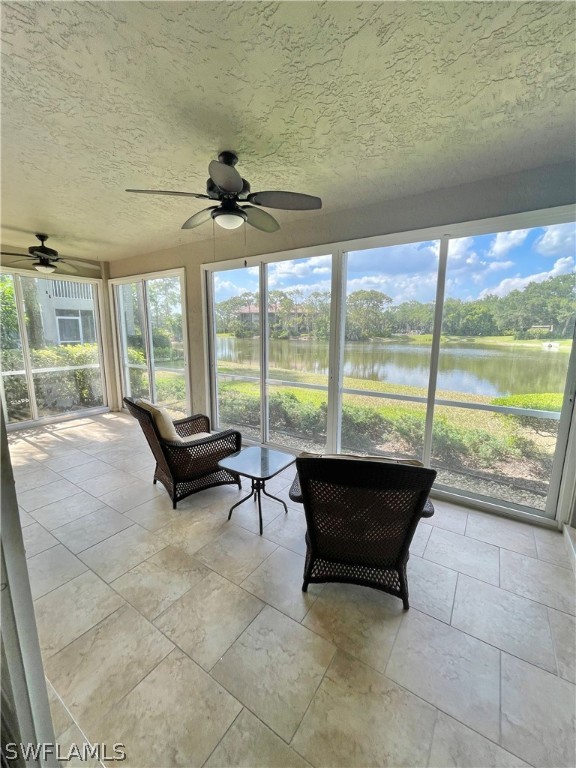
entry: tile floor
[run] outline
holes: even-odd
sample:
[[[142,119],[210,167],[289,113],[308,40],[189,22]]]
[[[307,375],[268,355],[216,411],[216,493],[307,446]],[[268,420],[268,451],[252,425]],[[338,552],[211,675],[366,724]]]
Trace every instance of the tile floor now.
[[[213,488],[182,501],[175,512],[165,491],[151,482],[154,462],[135,421],[123,414],[107,414],[11,434],[10,441],[37,620],[56,732],[63,745],[81,741],[125,743],[128,766],[282,767],[289,766],[456,766],[472,768],[575,765],[575,581],[560,534],[436,502],[436,516],[418,526],[409,566],[411,609],[404,613],[398,600],[372,590],[344,585],[317,585],[301,593],[305,523],[302,508],[290,503],[288,515],[276,503],[265,500],[263,537],[257,536],[257,514],[251,502],[236,510],[230,523],[226,512],[239,495],[233,487]],[[271,482],[272,491],[287,499],[293,467]]]

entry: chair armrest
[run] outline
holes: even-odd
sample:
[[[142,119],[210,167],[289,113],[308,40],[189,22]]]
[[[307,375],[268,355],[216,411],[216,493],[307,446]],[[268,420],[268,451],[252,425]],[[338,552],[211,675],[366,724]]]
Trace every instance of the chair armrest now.
[[[429,518],[433,516],[435,511],[432,503],[429,498],[428,498],[424,506],[423,510],[421,514],[421,518]]]
[[[207,415],[199,414],[195,414],[195,415],[177,420],[173,422],[177,433],[182,437],[189,437],[200,432],[210,432],[210,421]]]
[[[160,440],[161,445],[169,457],[176,459],[185,457],[218,454],[218,458],[222,458],[241,450],[241,433],[235,430],[226,430],[195,441],[190,443],[183,443],[165,440]]]

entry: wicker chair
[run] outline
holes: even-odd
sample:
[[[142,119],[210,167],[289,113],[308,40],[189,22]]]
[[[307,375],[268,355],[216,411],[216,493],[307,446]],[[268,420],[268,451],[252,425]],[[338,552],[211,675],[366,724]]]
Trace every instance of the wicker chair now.
[[[241,488],[240,477],[220,468],[217,462],[241,449],[241,434],[234,430],[226,430],[195,441],[191,443],[182,443],[163,439],[159,433],[151,413],[138,405],[131,398],[125,397],[123,400],[128,410],[139,422],[148,443],[156,460],[156,467],[153,481],[155,485],[159,479],[169,493],[175,510],[178,502],[196,492],[219,485],[234,484]],[[199,414],[174,421],[176,432],[183,438],[188,438],[196,434],[210,432],[210,422],[208,416]]]
[[[368,460],[316,458],[298,458],[296,462],[301,496],[307,520],[307,551],[302,590],[307,591],[308,583],[331,582],[344,582],[373,587],[401,598],[405,609],[409,608],[406,568],[411,540],[421,517],[429,517],[435,512],[427,499],[436,475],[436,471],[422,467],[380,463]],[[294,484],[290,496],[299,501]]]

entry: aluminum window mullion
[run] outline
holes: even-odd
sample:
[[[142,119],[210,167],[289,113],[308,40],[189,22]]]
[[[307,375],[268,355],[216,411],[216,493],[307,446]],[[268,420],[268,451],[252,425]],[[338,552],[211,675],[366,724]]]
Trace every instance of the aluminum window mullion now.
[[[25,307],[24,302],[24,297],[19,275],[14,275],[14,285],[16,301],[17,316],[20,336],[22,345],[23,361],[26,375],[32,420],[37,420],[39,415],[35,392],[32,370],[32,363],[30,353],[30,349],[25,322],[24,311]]]
[[[347,262],[347,255],[343,250],[339,250],[332,255],[331,295],[329,355],[328,397],[326,450],[330,453],[339,453],[341,446],[341,429],[343,366],[345,323],[345,293]]]
[[[440,348],[445,291],[448,249],[450,236],[446,234],[440,240],[439,260],[435,304],[434,322],[429,375],[424,440],[422,459],[425,466],[430,466],[432,447],[432,438],[435,402],[437,384]]]
[[[259,307],[260,319],[260,382],[261,404],[261,443],[267,444],[269,437],[269,414],[268,401],[269,403],[267,382],[268,374],[269,343],[268,338],[269,333],[268,312],[268,296],[267,273],[267,265],[262,261],[259,271],[260,293]]]
[[[144,341],[147,357],[147,364],[149,380],[149,386],[150,398],[153,403],[157,402],[156,399],[156,387],[154,367],[154,360],[153,339],[148,302],[147,285],[147,280],[142,280],[140,286],[140,296],[142,300],[144,320]]]

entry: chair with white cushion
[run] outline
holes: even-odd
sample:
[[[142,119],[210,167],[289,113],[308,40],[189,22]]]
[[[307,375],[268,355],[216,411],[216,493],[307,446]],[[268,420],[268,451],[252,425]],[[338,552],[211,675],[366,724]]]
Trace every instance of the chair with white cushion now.
[[[240,477],[218,466],[219,461],[241,449],[241,433],[233,429],[211,434],[209,417],[199,414],[173,421],[166,410],[143,399],[135,400],[126,396],[123,400],[130,413],[138,420],[156,461],[153,483],[160,481],[168,492],[176,509],[177,502],[198,491],[219,485],[234,484],[241,488]]]

